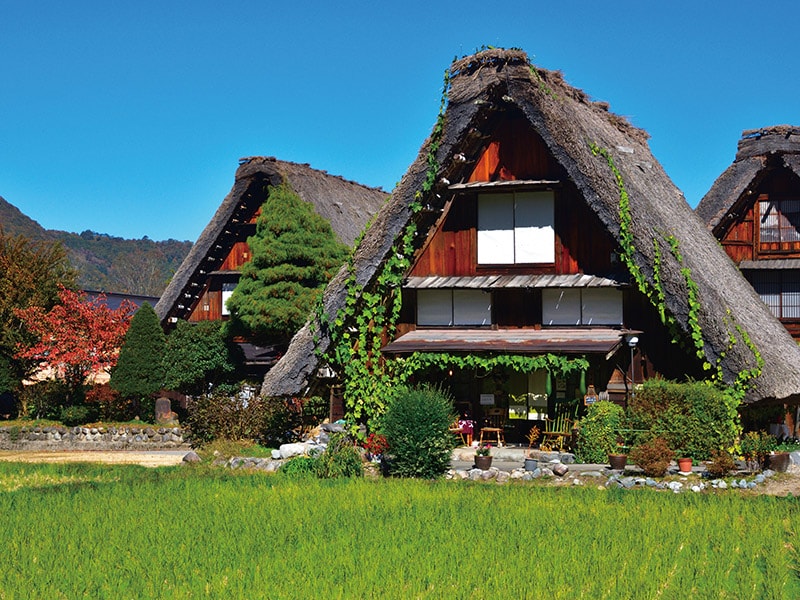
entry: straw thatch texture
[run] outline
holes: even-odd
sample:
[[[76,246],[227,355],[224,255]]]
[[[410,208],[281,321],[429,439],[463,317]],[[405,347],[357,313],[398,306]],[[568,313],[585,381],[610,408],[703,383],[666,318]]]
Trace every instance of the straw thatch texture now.
[[[234,185],[175,274],[155,308],[162,323],[170,317],[187,318],[202,291],[209,273],[219,268],[237,241],[241,241],[235,233],[235,223],[247,222],[266,199],[268,186],[275,186],[286,181],[303,200],[312,203],[317,213],[328,220],[341,241],[351,247],[370,219],[385,202],[388,194],[380,189],[367,187],[310,167],[309,165],[277,160],[272,157],[251,157],[242,160],[236,172]]]
[[[784,125],[779,125],[756,130],[746,130],[742,134],[734,162],[720,176],[714,183],[708,193],[702,198],[695,211],[711,231],[723,223],[724,218],[730,211],[738,209],[739,203],[753,201],[746,197],[746,191],[756,188],[769,170],[787,167],[800,177],[800,128]]]
[[[713,363],[720,358],[726,379],[731,381],[740,370],[755,366],[753,354],[742,342],[729,349],[728,335],[737,323],[748,332],[767,364],[748,400],[794,397],[800,390],[800,350],[767,309],[703,225],[650,152],[646,133],[608,111],[608,105],[591,102],[586,94],[568,85],[559,73],[531,67],[523,51],[488,50],[455,62],[441,145],[436,155],[440,166],[436,179],[440,184],[424,200],[441,207],[448,182],[464,182],[487,140],[486,131],[509,111],[521,112],[546,143],[546,147],[608,231],[617,239],[620,231],[620,189],[606,158],[592,154],[593,143],[609,152],[629,194],[635,250],[634,260],[648,280],[653,281],[654,240],[670,234],[679,240],[685,264],[680,266],[662,240],[664,250],[661,271],[667,308],[684,331],[689,332],[687,288],[681,269],[686,267],[699,288],[701,305],[700,320],[708,359]],[[354,268],[358,283],[369,287],[391,249],[393,243],[411,217],[410,206],[425,177],[429,139],[393,194],[389,203],[381,210],[354,256]],[[318,364],[312,330],[307,326],[295,336],[286,354],[265,377],[262,395],[292,395],[304,392]],[[345,305],[347,272],[343,269],[330,283],[324,294],[324,310],[330,319]],[[330,340],[317,324],[318,348],[325,352]]]

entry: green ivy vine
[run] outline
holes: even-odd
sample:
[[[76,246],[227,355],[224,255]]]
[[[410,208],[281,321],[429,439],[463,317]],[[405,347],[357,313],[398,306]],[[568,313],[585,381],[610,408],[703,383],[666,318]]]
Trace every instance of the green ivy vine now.
[[[687,291],[688,314],[687,319],[689,334],[695,354],[702,361],[704,370],[711,370],[712,366],[707,358],[700,319],[701,304],[699,287],[691,275],[691,269],[685,266],[678,238],[662,233],[658,237],[654,236],[653,283],[649,282],[634,260],[635,249],[629,196],[624,184],[624,180],[609,151],[592,142],[589,146],[593,155],[604,158],[615,177],[619,195],[620,230],[619,234],[620,258],[630,273],[639,291],[645,295],[658,312],[661,321],[669,328],[674,341],[679,343],[683,340],[674,317],[668,313],[661,271],[663,264],[659,237],[665,241],[679,266]],[[709,379],[709,383],[724,387],[731,419],[736,421],[738,407],[752,381],[761,374],[765,361],[747,333],[738,323],[732,330],[728,327],[728,345],[716,361],[716,369]],[[737,341],[736,333],[754,356],[756,363],[754,367],[740,371],[730,385],[724,386],[722,360]],[[729,308],[726,313],[731,316]]]
[[[348,265],[349,275],[346,285],[347,294],[344,308],[340,310],[332,322],[328,322],[331,344],[325,357],[339,373],[344,383],[344,398],[348,419],[354,428],[356,423],[366,420],[370,425],[383,412],[389,399],[402,380],[395,361],[384,361],[380,351],[385,339],[393,337],[402,307],[401,285],[414,251],[414,240],[418,229],[413,217],[398,237],[388,258],[382,266],[372,288],[368,291],[358,284],[352,257]],[[440,166],[436,157],[444,131],[444,116],[450,87],[451,73],[446,70],[438,116],[431,135],[426,159],[427,169],[421,190],[416,191],[410,207],[413,216],[421,210],[423,196],[433,189]],[[320,306],[317,319],[323,324],[323,312]]]

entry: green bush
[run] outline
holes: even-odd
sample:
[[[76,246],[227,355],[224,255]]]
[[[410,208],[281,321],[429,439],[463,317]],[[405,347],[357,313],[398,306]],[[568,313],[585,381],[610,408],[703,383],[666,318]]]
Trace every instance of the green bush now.
[[[621,429],[624,424],[624,412],[621,406],[609,401],[601,401],[590,406],[585,417],[580,420],[578,438],[576,446],[576,458],[580,461],[586,463],[605,463],[608,455],[616,452]]]
[[[666,440],[660,437],[655,437],[648,441],[634,447],[631,451],[629,457],[632,462],[640,467],[646,475],[654,477],[662,477],[666,472],[674,456],[674,452],[670,449]]]
[[[234,440],[253,440],[265,446],[276,446],[296,439],[296,432],[300,422],[300,415],[297,409],[282,399],[264,398],[250,394],[243,388],[234,393],[224,387],[211,394],[205,394],[189,402],[186,424],[191,432],[192,443],[198,447],[217,439]]]
[[[67,426],[73,426],[82,425],[96,420],[97,416],[97,412],[92,407],[85,405],[75,405],[71,406],[63,407],[60,412],[60,421]]]
[[[678,456],[690,457],[696,460],[705,460],[709,458],[712,450],[731,447],[737,435],[739,425],[729,414],[722,391],[704,382],[679,383],[656,379],[647,380],[628,404],[631,428],[650,431],[651,435],[664,437]]]
[[[747,462],[751,470],[762,469],[765,464],[767,455],[774,450],[778,445],[777,439],[770,434],[764,431],[749,431],[741,438],[740,445],[741,453]]]
[[[390,401],[383,419],[383,431],[389,446],[391,474],[402,477],[414,477],[433,478],[441,475],[449,468],[454,441],[454,437],[448,430],[454,418],[452,398],[441,390],[430,386],[422,387],[400,389],[394,398]]]
[[[304,456],[298,456],[284,463],[279,469],[279,473],[291,478],[316,477],[317,475],[319,459],[314,457]]]
[[[49,419],[56,420],[60,419],[62,408],[68,404],[69,388],[62,380],[45,380],[29,386],[23,386],[20,395],[21,415],[38,419]]]
[[[361,457],[353,442],[346,433],[336,433],[331,436],[325,451],[315,459],[317,476],[321,478],[334,478],[357,477],[363,476],[363,469]]]

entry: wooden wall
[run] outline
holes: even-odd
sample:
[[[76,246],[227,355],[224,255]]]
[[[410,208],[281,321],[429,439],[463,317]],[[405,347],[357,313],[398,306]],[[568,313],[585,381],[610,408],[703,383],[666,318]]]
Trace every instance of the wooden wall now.
[[[486,267],[477,266],[477,195],[473,193],[457,194],[440,229],[432,233],[410,272],[411,276],[443,275],[452,276],[472,276],[488,273],[542,273],[569,274],[585,272],[608,272],[612,266],[612,254],[616,247],[616,243],[579,195],[576,188],[568,182],[564,182],[555,190],[555,261],[553,265]],[[562,180],[564,176],[551,158],[544,143],[523,119],[514,119],[501,124],[470,175],[469,181],[524,180]]]
[[[730,213],[736,213],[735,217],[729,224],[716,234],[723,247],[734,262],[738,264],[744,260],[761,260],[773,258],[800,258],[800,242],[789,243],[761,242],[759,238],[760,202],[772,198],[800,198],[800,179],[787,169],[780,169],[769,173],[745,200],[737,203]]]

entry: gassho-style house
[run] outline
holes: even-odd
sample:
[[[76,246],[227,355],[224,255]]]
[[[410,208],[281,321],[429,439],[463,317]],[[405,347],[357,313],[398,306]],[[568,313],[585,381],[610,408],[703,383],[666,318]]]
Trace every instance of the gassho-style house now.
[[[432,134],[355,251],[351,263],[342,268],[325,290],[322,309],[293,339],[286,353],[264,377],[262,395],[291,396],[330,390],[334,416],[364,401],[348,399],[348,369],[360,360],[368,371],[385,373],[393,365],[416,365],[412,381],[435,381],[451,389],[460,410],[480,420],[493,409],[505,416],[511,435],[520,434],[564,403],[580,403],[589,393],[623,403],[634,385],[650,377],[706,377],[710,371],[729,384],[744,371],[759,370],[749,385],[745,401],[797,402],[800,391],[800,350],[698,218],[648,149],[647,134],[566,83],[560,73],[534,67],[523,51],[491,49],[453,62],[445,88],[447,97]]]

